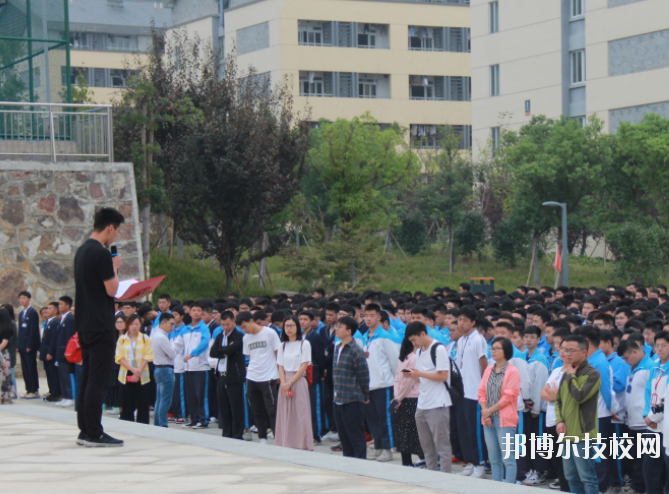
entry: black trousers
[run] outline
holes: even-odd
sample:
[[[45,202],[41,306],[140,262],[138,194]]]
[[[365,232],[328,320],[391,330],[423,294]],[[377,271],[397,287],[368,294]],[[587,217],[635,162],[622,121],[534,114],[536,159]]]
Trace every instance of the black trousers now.
[[[478,422],[478,401],[465,398],[458,404],[458,426],[459,432],[458,436],[463,456],[462,460],[467,463],[470,463],[477,467],[481,462],[478,444],[478,433],[479,429]]]
[[[319,427],[322,423],[322,412],[321,408],[322,402],[322,387],[319,383],[315,383],[310,386],[308,386],[310,401],[312,433],[314,439],[320,439],[321,435],[321,427]]]
[[[207,419],[208,422],[211,417],[219,418],[219,411],[217,393],[216,371],[213,369],[209,372],[208,385],[208,395],[209,413]],[[221,429],[222,427],[219,420],[218,428]]]
[[[560,484],[560,491],[565,492],[570,492],[569,484],[564,475],[562,464],[562,457],[557,456],[558,448],[557,440],[559,436],[556,431],[556,426],[546,427],[546,433],[553,437],[553,453],[551,463],[556,472],[556,474]]]
[[[324,433],[337,430],[336,424],[334,418],[334,407],[333,394],[334,394],[332,377],[327,375],[322,382],[323,384],[323,411],[326,418],[326,424],[323,425]]]
[[[450,434],[452,449],[453,457],[463,461],[463,456],[462,449],[460,443],[459,437],[458,418],[459,414],[458,410],[458,406],[452,405],[451,409],[450,420]]]
[[[103,403],[108,390],[116,346],[114,331],[104,331],[102,332],[82,332],[79,336],[83,360],[81,382],[77,398],[77,418],[79,429],[90,437],[100,437],[104,431],[101,423]]]
[[[59,382],[61,393],[61,397],[64,399],[74,399],[74,376],[70,372],[70,366],[69,362],[65,361],[63,362],[59,362],[56,368],[58,373]]]
[[[244,423],[244,388],[243,384],[227,384],[227,377],[220,374],[217,378],[217,392],[219,416],[219,423],[222,430],[222,437],[238,439],[243,439]]]
[[[37,393],[39,390],[39,381],[37,367],[37,351],[31,348],[31,352],[24,351],[20,351],[21,362],[21,366],[26,389],[26,393]]]
[[[207,391],[207,383],[208,371],[186,371],[184,374],[184,382],[186,401],[190,417],[192,423],[206,423],[210,417],[206,417],[205,408],[205,394]]]
[[[612,416],[598,418],[598,430],[606,444],[603,454],[604,458],[595,463],[595,469],[597,474],[600,492],[605,492],[611,486],[615,486],[620,487],[620,480],[616,473],[616,462],[610,459],[612,455],[609,446],[609,440],[615,431],[615,425],[611,422]]]
[[[365,438],[365,405],[361,402],[353,402],[348,404],[334,405],[334,416],[338,432],[340,438],[343,456],[366,459],[367,444]]]
[[[388,408],[390,402],[394,396],[394,391],[393,387],[388,387],[369,391],[369,403],[365,405],[365,415],[370,432],[375,442],[374,449],[384,449],[388,450],[392,448],[391,433],[391,425],[388,419],[389,415]]]
[[[57,366],[56,368],[55,364],[55,360],[44,360],[43,362],[49,389],[49,394],[54,397],[61,396],[60,384],[59,379]]]
[[[529,447],[531,434],[538,436],[544,433],[543,426],[545,422],[545,412],[541,412],[537,418],[532,418],[532,412],[523,412],[523,431],[520,432],[526,436],[526,455],[520,457],[517,461],[517,480],[524,480],[527,474],[531,469],[543,474],[548,469],[548,461],[537,453],[534,459],[531,458],[531,448]]]
[[[151,390],[148,383],[142,385],[141,382],[132,382],[128,381],[123,386],[122,399],[123,407],[120,416],[120,420],[131,421],[135,421],[135,411],[137,411],[136,420],[137,423],[150,424],[150,415],[149,410]]]
[[[659,458],[652,458],[650,454],[643,455],[643,475],[647,494],[663,494],[669,491],[669,477],[667,474],[667,469],[664,457],[663,438],[663,434],[658,433],[661,454]],[[648,438],[652,438],[650,431],[645,431],[644,437]],[[635,454],[634,450],[632,453]]]
[[[278,391],[277,386],[274,381],[256,382],[247,379],[247,397],[251,411],[253,415],[258,432],[259,439],[266,439],[268,426],[275,434],[276,420],[276,406]]]
[[[629,466],[628,470],[631,481],[630,486],[637,492],[646,492],[644,477],[643,457],[638,457],[636,453],[637,451],[637,444],[638,434],[646,432],[646,429],[628,429],[629,436],[631,436],[634,444],[630,450],[632,460],[627,459],[622,461],[629,462]]]

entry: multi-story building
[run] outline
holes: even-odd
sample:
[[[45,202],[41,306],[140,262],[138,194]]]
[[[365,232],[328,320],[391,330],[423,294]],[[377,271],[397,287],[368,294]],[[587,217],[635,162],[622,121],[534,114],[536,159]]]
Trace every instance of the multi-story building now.
[[[593,113],[603,120],[607,131],[615,132],[622,121],[638,122],[647,113],[659,113],[669,118],[669,9],[665,0],[471,0],[472,30],[472,107],[474,156],[483,149],[498,142],[501,125],[515,130],[529,121],[532,115],[544,114],[554,119],[564,115],[583,121]]]
[[[71,72],[68,74],[65,66],[61,67],[61,82],[70,77],[73,85],[80,76],[84,76],[96,103],[108,103],[118,93],[119,89],[125,87],[131,74],[128,65],[134,57],[147,52],[152,46],[152,25],[159,29],[172,27],[172,5],[166,1],[140,0],[70,0],[69,5],[69,19],[71,62]]]
[[[292,81],[297,110],[310,109],[310,120],[352,118],[368,111],[381,124],[397,123],[411,130],[412,140],[420,147],[436,147],[439,126],[449,125],[462,135],[461,147],[468,148],[471,144],[469,9],[468,0],[230,0],[224,13],[225,53],[236,51],[239,67],[243,71],[252,65],[257,73],[276,83],[288,76]]]

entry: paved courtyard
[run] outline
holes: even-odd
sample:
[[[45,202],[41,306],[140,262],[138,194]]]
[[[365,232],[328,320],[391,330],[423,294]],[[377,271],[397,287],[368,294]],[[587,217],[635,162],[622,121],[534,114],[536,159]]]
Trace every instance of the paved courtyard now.
[[[78,433],[75,414],[72,408],[62,409],[38,400],[17,400],[15,405],[0,407],[0,493],[124,493],[162,494],[177,493],[273,494],[308,492],[312,494],[352,494],[381,493],[424,494],[450,492],[457,494],[531,494],[538,491],[532,488],[402,467],[397,454],[393,463],[381,463],[343,458],[340,453],[332,453],[329,448],[333,443],[324,442],[315,453],[258,444],[256,435],[253,442],[224,439],[214,423],[209,429],[195,431],[171,424],[169,429],[121,421],[115,416],[105,415],[103,419],[105,430],[126,442],[123,448],[87,448],[76,445],[74,441]]]

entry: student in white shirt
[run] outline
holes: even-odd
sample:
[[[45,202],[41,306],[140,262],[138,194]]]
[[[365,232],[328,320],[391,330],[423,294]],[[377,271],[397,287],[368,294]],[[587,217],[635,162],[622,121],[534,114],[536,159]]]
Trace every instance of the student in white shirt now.
[[[442,472],[451,473],[452,453],[450,438],[449,409],[452,404],[450,395],[444,383],[450,383],[450,361],[445,346],[428,336],[426,326],[420,322],[411,322],[406,329],[406,336],[418,349],[417,365],[416,369],[409,369],[405,378],[411,378],[420,382],[419,394],[415,418],[420,442],[425,456],[426,465],[429,470],[437,470],[438,462]]]
[[[175,381],[174,372],[174,360],[176,357],[176,352],[169,339],[169,335],[174,329],[176,324],[173,315],[168,312],[164,312],[159,317],[159,326],[153,329],[150,339],[153,347],[154,357],[153,361],[155,366],[154,377],[156,384],[156,398],[154,408],[154,425],[167,428],[168,426],[168,409],[172,400],[173,390]]]
[[[297,449],[313,451],[313,440],[310,398],[306,375],[307,368],[311,362],[311,346],[309,341],[303,336],[298,317],[292,316],[285,320],[277,357],[277,361],[281,384],[278,400],[276,424],[276,436],[275,445]]]
[[[280,345],[280,341],[276,331],[268,327],[262,327],[253,321],[253,315],[249,312],[240,312],[235,321],[245,334],[243,338],[243,353],[249,357],[249,362],[246,375],[247,385],[247,397],[258,431],[258,435],[261,444],[267,444],[267,430],[269,426],[275,435],[276,419],[277,383],[279,377],[276,357]],[[269,416],[270,424],[266,423]]]
[[[464,389],[464,398],[458,406],[458,424],[460,429],[459,439],[463,454],[463,460],[468,464],[460,475],[478,478],[485,478],[485,473],[478,445],[480,430],[478,416],[478,387],[487,366],[487,343],[481,334],[475,329],[476,317],[476,310],[470,306],[464,306],[459,312],[458,323],[462,336],[458,343],[456,362],[461,371]]]

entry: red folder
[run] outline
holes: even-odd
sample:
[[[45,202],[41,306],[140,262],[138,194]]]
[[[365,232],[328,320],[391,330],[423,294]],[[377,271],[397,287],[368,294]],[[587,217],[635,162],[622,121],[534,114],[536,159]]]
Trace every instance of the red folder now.
[[[148,280],[142,281],[138,281],[130,285],[126,290],[120,297],[116,297],[116,299],[121,301],[131,299],[136,297],[140,295],[143,291],[147,289],[151,289],[151,294],[156,289],[166,276],[167,275],[163,275]]]

